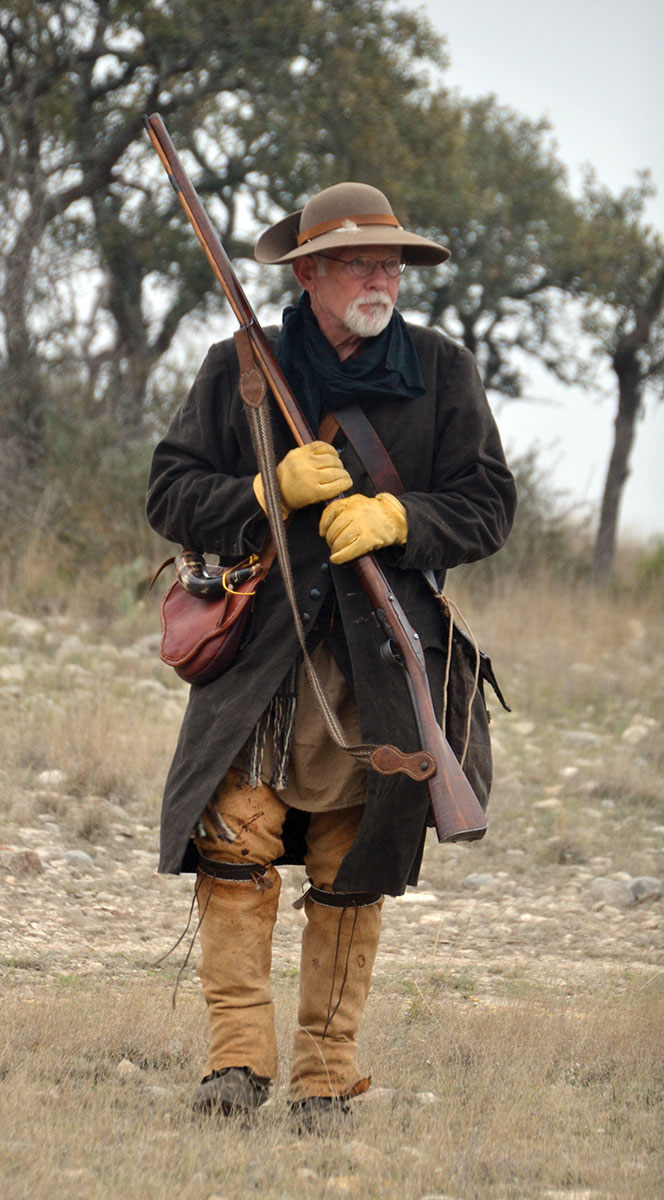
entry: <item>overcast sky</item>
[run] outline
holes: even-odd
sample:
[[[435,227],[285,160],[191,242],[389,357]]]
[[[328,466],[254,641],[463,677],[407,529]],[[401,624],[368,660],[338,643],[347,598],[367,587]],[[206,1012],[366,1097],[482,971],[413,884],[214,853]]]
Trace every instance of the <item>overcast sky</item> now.
[[[664,233],[664,0],[548,0],[466,0],[453,4],[440,0],[399,0],[428,16],[438,32],[446,36],[451,65],[444,79],[468,97],[494,92],[499,100],[531,118],[548,117],[561,159],[569,167],[571,187],[577,191],[584,164],[593,164],[601,181],[616,192],[634,183],[638,171],[648,167],[659,193],[648,209],[649,220]],[[558,485],[582,503],[597,503],[601,494],[612,440],[613,396],[600,403],[556,387],[546,378],[533,384],[551,402],[545,405],[507,403],[495,406],[506,445],[518,450],[537,442],[544,447],[543,461],[551,467]],[[649,399],[632,460],[632,475],[625,488],[620,530],[646,534],[664,531],[664,485],[661,480],[664,451],[664,403]]]

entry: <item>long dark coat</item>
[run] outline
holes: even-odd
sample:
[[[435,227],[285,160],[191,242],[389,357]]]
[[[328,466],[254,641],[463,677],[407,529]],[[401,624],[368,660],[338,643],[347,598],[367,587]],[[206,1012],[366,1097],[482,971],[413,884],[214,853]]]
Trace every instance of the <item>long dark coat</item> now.
[[[446,569],[490,555],[501,547],[510,531],[516,504],[514,481],[504,461],[500,440],[472,354],[435,330],[410,325],[422,368],[426,394],[411,400],[396,396],[362,404],[391,456],[406,490],[400,498],[408,514],[408,544],[379,551],[377,557],[424,648],[434,704],[442,706],[446,638],[440,607],[420,573],[432,568],[442,580]],[[242,400],[238,392],[238,368],[232,340],[211,347],[189,395],[154,452],[146,512],[153,527],[167,539],[233,561],[261,549],[268,527],[251,484],[257,469]],[[196,821],[285,676],[299,649],[277,563],[256,593],[250,638],[226,674],[206,686],[193,686],[165,789],[162,817],[160,872],[173,873],[196,866],[190,835]],[[330,588],[334,587],[346,642],[331,647],[353,688],[359,708],[363,741],[392,743],[407,751],[419,748],[406,685],[399,670],[385,662],[379,653],[382,636],[351,565],[330,566],[327,544],[318,534],[319,505],[296,511],[287,530],[298,602],[305,628],[312,629]],[[374,891],[397,895],[418,878],[429,804],[425,785],[400,775],[384,777],[369,769],[367,803],[355,842],[342,863],[333,887],[341,891]],[[338,435],[335,442],[359,492],[374,495],[373,487],[351,447]],[[292,436],[275,407],[274,432],[278,459],[293,446]]]

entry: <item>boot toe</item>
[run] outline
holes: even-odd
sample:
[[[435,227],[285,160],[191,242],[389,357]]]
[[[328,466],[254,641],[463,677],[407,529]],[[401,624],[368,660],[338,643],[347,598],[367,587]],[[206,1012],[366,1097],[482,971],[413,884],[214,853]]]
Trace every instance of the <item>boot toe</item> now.
[[[309,1097],[291,1104],[291,1114],[298,1134],[311,1134],[321,1136],[330,1136],[342,1134],[346,1131],[352,1118],[350,1107],[346,1100],[336,1097]]]
[[[228,1116],[246,1114],[258,1109],[268,1099],[269,1081],[259,1079],[247,1068],[230,1067],[214,1073],[204,1079],[194,1093],[192,1101],[192,1109],[193,1113],[218,1114]]]

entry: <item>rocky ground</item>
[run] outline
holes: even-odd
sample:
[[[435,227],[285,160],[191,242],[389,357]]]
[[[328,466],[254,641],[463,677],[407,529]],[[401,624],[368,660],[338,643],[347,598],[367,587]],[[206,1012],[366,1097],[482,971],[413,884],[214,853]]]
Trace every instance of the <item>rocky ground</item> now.
[[[602,682],[546,721],[531,702],[526,713],[513,698],[518,670],[510,684],[515,712],[495,716],[496,781],[488,836],[481,845],[440,847],[429,841],[420,888],[386,903],[377,975],[435,979],[481,1005],[542,987],[580,998],[599,984],[617,988],[650,980],[663,970],[664,799],[662,781],[662,732],[658,710],[644,708],[642,692],[616,707],[601,703]],[[3,611],[0,615],[0,711],[3,751],[0,774],[5,799],[0,810],[0,973],[6,984],[29,990],[65,976],[133,977],[150,969],[186,926],[192,879],[156,875],[159,792],[187,692],[157,661],[158,635],[123,631],[105,639],[83,623],[57,618],[34,620]],[[287,868],[275,943],[274,969],[288,971],[297,966],[302,915],[291,907],[304,882],[301,870]],[[577,689],[587,686],[587,664],[576,663]],[[179,965],[184,956],[183,942],[169,962]],[[185,974],[185,986],[195,986],[192,965]]]

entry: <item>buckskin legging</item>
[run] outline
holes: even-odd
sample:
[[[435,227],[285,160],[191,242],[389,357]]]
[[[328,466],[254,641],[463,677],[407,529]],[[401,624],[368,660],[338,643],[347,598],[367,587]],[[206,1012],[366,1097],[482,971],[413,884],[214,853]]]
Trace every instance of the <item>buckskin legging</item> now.
[[[199,852],[216,863],[259,867],[255,879],[218,879],[199,871],[197,883],[201,952],[197,967],[210,1017],[210,1046],[206,1074],[232,1066],[249,1068],[261,1079],[274,1079],[278,1067],[270,974],[273,933],[282,879],[272,863],[284,852],[280,834],[288,808],[267,784],[252,789],[239,771],[232,768],[218,789],[213,805],[203,818],[206,836],[196,839]],[[302,940],[298,1025],[294,1038],[290,1088],[292,1101],[314,1096],[353,1096],[370,1087],[357,1066],[357,1032],[367,998],[380,934],[382,897],[366,904],[330,907],[307,896],[304,907],[307,920]],[[362,806],[312,813],[307,838],[306,871],[314,888],[329,893],[340,862],[353,841],[362,812]],[[228,842],[217,834],[215,814],[236,837]]]

